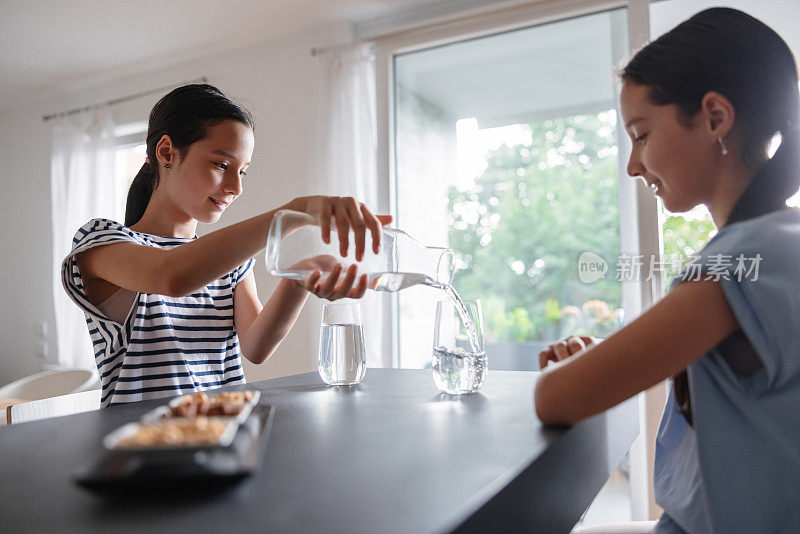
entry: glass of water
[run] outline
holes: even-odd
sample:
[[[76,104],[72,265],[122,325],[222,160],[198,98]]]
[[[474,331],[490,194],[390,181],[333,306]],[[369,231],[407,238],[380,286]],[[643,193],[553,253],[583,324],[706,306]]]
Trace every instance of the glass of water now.
[[[450,394],[466,394],[478,391],[483,381],[487,367],[487,362],[484,345],[482,308],[479,300],[462,302],[458,298],[453,301],[438,301],[436,310],[434,336],[432,368],[435,383],[442,392]]]
[[[353,385],[358,383],[364,378],[366,367],[365,348],[361,308],[358,303],[333,303],[324,305],[322,315],[319,348],[318,370],[323,381],[330,385]]]

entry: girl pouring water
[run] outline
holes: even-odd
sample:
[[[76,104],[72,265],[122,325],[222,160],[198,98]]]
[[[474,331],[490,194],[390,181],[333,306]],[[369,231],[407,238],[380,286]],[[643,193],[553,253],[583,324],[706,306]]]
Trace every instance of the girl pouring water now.
[[[71,252],[62,264],[62,281],[67,292],[85,314],[102,383],[102,406],[156,398],[244,382],[241,355],[258,364],[268,359],[293,326],[309,293],[331,300],[362,297],[367,287],[366,275],[359,276],[353,264],[345,273],[338,263],[324,280],[318,270],[304,282],[282,280],[264,307],[259,301],[253,274],[254,255],[265,248],[267,232],[276,209],[198,238],[195,234],[198,222],[213,223],[243,191],[243,182],[254,148],[254,124],[250,114],[211,85],[197,84],[177,88],[161,99],[151,111],[147,136],[147,159],[130,187],[124,223],[96,218],[77,230]],[[366,232],[371,232],[375,253],[380,245],[381,227],[390,218],[377,218],[367,207],[349,198],[314,196],[295,199],[280,208],[304,212],[316,218],[322,228],[323,241],[330,242],[331,220],[335,221],[343,255],[347,253],[349,229],[354,230],[356,259],[363,258]]]
[[[603,342],[574,336],[552,345],[539,355],[543,373],[535,388],[536,413],[544,423],[571,424],[603,411],[671,377],[668,400],[658,434],[654,478],[656,501],[665,511],[657,524],[595,530],[606,532],[788,532],[800,529],[800,311],[800,213],[784,203],[800,185],[798,75],[794,57],[783,40],[767,26],[739,10],[716,8],[699,13],[639,51],[622,72],[621,116],[633,146],[627,170],[631,176],[643,178],[671,212],[682,212],[704,203],[719,231],[700,253],[700,259],[677,278],[665,298]],[[768,147],[777,134],[782,141],[771,159]]]

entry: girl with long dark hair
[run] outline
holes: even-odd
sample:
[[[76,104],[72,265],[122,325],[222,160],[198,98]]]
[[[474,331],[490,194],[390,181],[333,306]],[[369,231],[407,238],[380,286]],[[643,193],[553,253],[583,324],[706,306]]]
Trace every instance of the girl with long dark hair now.
[[[639,51],[622,71],[621,116],[633,144],[627,171],[632,176],[642,178],[671,212],[682,212],[704,203],[719,231],[673,283],[665,298],[603,342],[574,336],[558,342],[539,355],[544,371],[535,390],[536,410],[542,422],[571,424],[607,409],[671,377],[668,400],[658,434],[654,480],[656,501],[665,511],[655,527],[655,532],[788,532],[800,529],[800,280],[800,212],[785,204],[800,184],[800,114],[797,67],[789,47],[773,30],[749,15],[733,9],[715,8],[700,12]],[[772,156],[768,148],[780,138],[780,146]]]
[[[84,310],[102,383],[102,404],[123,403],[178,394],[244,382],[241,355],[258,364],[269,358],[294,324],[309,293],[331,300],[362,297],[367,287],[366,275],[359,276],[354,265],[345,272],[337,263],[323,281],[319,270],[304,282],[283,280],[263,307],[258,298],[252,268],[254,255],[265,248],[267,233],[276,209],[197,238],[197,222],[213,223],[243,191],[243,182],[254,148],[254,128],[251,114],[209,84],[195,84],[177,88],[162,98],[151,111],[147,136],[147,159],[130,187],[124,223],[96,218],[77,230],[71,252],[62,264],[62,279],[69,296]],[[349,229],[354,230],[356,259],[364,257],[365,234],[370,231],[376,253],[380,244],[381,226],[391,218],[379,218],[352,198],[313,196],[296,199],[279,208],[305,212],[317,218],[325,241],[330,241],[331,221],[335,220],[343,255],[347,253]]]

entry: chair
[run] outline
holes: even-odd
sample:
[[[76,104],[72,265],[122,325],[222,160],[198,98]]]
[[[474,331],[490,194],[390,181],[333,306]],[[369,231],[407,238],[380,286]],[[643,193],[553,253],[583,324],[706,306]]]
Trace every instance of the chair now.
[[[86,391],[11,405],[6,408],[6,417],[8,424],[15,424],[34,421],[48,418],[75,414],[99,409],[101,404],[101,389],[95,389]]]
[[[100,382],[96,374],[91,371],[80,369],[73,369],[69,370],[49,370],[20,379],[0,388],[0,425],[8,423],[7,414],[11,406],[54,397],[58,397],[77,392],[100,388]],[[66,415],[66,413],[56,413],[53,415]],[[26,409],[21,409],[23,414]]]
[[[44,371],[18,380],[0,388],[0,398],[15,399],[36,400],[63,395],[79,391],[83,391],[99,387],[99,382],[95,373],[91,371],[82,369],[72,369],[68,370],[54,370]]]

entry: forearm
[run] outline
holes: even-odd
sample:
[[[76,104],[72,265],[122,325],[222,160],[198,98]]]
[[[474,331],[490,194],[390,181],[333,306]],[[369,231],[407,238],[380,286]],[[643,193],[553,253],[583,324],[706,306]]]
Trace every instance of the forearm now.
[[[275,213],[282,209],[304,209],[305,198],[300,198],[276,209],[210,233],[193,241],[172,249],[165,259],[162,268],[170,280],[170,292],[174,297],[189,294],[232,271],[247,260],[265,249],[268,231]]]
[[[657,304],[601,343],[545,369],[535,387],[535,403],[537,414],[542,422],[554,424],[571,424],[606,410],[684,369],[708,352],[739,326],[719,283],[710,281],[684,282],[675,288]]]
[[[259,314],[245,332],[240,334],[240,343],[242,354],[253,363],[260,364],[268,359],[287,335],[296,321],[310,293],[291,280],[282,280]]]

